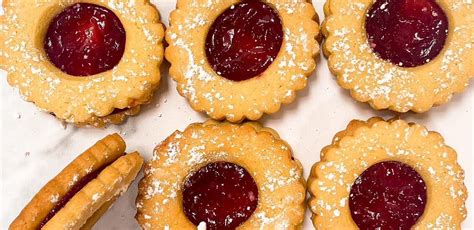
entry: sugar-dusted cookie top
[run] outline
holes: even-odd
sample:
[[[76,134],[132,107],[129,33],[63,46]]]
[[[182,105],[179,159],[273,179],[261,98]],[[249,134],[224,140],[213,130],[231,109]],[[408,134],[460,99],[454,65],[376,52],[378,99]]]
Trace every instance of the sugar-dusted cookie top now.
[[[281,105],[292,102],[295,98],[295,92],[304,88],[308,78],[314,70],[317,63],[315,59],[319,52],[319,45],[316,39],[319,32],[316,13],[311,3],[303,0],[292,1],[284,0],[254,1],[220,0],[178,0],[176,9],[170,14],[170,25],[166,33],[166,39],[169,45],[166,50],[166,58],[171,64],[170,75],[178,84],[177,89],[180,94],[185,97],[195,110],[204,112],[214,119],[226,119],[232,122],[239,122],[244,119],[257,120],[265,113],[269,114],[278,111]]]
[[[74,3],[62,0],[44,1],[22,0],[4,1],[5,14],[1,16],[0,51],[0,67],[8,72],[8,83],[18,89],[25,100],[33,102],[41,109],[53,114],[58,118],[72,123],[102,126],[106,123],[120,123],[126,116],[137,114],[140,105],[149,101],[160,80],[159,66],[163,58],[163,46],[164,28],[160,22],[158,13],[148,1],[143,0],[133,1],[128,4],[102,0],[91,3]]]
[[[408,1],[386,0],[328,0],[324,7],[326,18],[321,29],[326,38],[323,50],[329,60],[329,68],[335,75],[340,86],[351,91],[352,97],[361,102],[368,102],[374,109],[388,109],[399,112],[427,112],[431,107],[446,103],[456,93],[462,92],[474,74],[474,32],[472,12],[474,11],[474,2],[461,0],[426,0]]]
[[[466,217],[466,206],[467,191],[464,182],[464,172],[457,162],[455,151],[445,144],[440,134],[428,130],[423,126],[399,120],[385,121],[379,118],[372,118],[366,122],[354,120],[348,125],[347,129],[336,134],[332,143],[321,151],[321,161],[313,166],[308,183],[308,189],[311,195],[309,202],[314,226],[319,229],[460,229],[461,223]]]
[[[192,124],[183,131],[176,131],[156,147],[152,160],[146,164],[144,177],[139,185],[139,194],[137,200],[137,219],[143,229],[195,229],[199,226],[205,226],[209,229],[258,229],[295,229],[302,224],[305,210],[305,197],[306,193],[301,164],[293,158],[290,148],[272,129],[262,127],[256,123],[231,124],[208,121],[209,122]]]

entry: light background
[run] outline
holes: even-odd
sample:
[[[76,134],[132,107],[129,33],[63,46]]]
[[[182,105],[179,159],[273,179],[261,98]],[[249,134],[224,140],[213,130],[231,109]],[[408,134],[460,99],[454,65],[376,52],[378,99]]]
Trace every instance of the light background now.
[[[162,67],[162,82],[151,104],[146,106],[139,116],[130,118],[127,123],[119,126],[111,126],[106,129],[84,128],[76,128],[71,125],[65,127],[52,116],[37,110],[33,104],[23,101],[15,90],[8,86],[4,72],[0,75],[1,105],[1,120],[0,124],[1,136],[1,229],[6,229],[23,207],[43,185],[79,154],[105,135],[118,132],[125,138],[128,151],[139,150],[146,159],[151,159],[153,147],[177,129],[183,130],[189,123],[205,121],[207,117],[192,110],[184,98],[180,97],[175,89],[176,85],[166,74],[170,64],[165,63]],[[264,125],[276,129],[293,148],[295,157],[301,161],[304,167],[304,175],[307,177],[313,164],[318,161],[321,148],[329,144],[334,134],[344,129],[351,119],[367,119],[373,116],[393,117],[394,113],[375,111],[366,104],[355,102],[347,92],[339,87],[327,67],[326,59],[321,57],[317,70],[308,81],[308,87],[298,93],[295,103],[284,106],[278,113],[267,116],[260,120]],[[446,143],[458,151],[458,160],[466,172],[466,184],[470,192],[474,191],[473,140],[473,118],[474,88],[471,84],[463,94],[454,96],[449,103],[423,114],[407,113],[400,118],[426,125],[429,129],[438,131],[445,137]],[[135,212],[134,202],[137,192],[137,180],[96,225],[94,229],[140,229],[134,218]],[[168,25],[168,15],[175,6],[174,0],[153,1],[161,13],[163,22]],[[463,226],[474,230],[474,215],[469,215]],[[325,18],[322,13],[323,1],[313,1],[321,19]],[[312,229],[309,212],[307,212],[303,229]],[[468,211],[474,211],[473,199],[469,198],[467,203]]]

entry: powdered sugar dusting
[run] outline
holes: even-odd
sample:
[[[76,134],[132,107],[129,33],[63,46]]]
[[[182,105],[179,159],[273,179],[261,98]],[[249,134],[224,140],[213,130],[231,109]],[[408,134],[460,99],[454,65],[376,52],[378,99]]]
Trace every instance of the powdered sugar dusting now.
[[[428,110],[434,104],[440,104],[449,100],[452,94],[461,90],[474,75],[472,68],[467,66],[465,60],[474,55],[474,35],[472,27],[473,19],[461,16],[472,12],[472,5],[462,0],[456,0],[444,11],[457,13],[449,14],[457,18],[450,21],[450,29],[445,49],[439,54],[437,58],[422,66],[415,68],[403,68],[378,58],[371,48],[362,25],[367,10],[370,6],[370,1],[330,1],[331,14],[326,19],[326,26],[329,36],[325,45],[330,55],[329,65],[331,69],[337,76],[341,86],[352,91],[358,101],[370,101],[371,105],[379,109],[388,108],[396,111],[403,112],[410,110],[421,112]]]
[[[93,203],[97,202],[97,200],[102,196],[98,193],[94,193],[96,194],[93,194],[91,200],[92,198]]]
[[[41,18],[44,14],[39,13],[31,14],[31,11],[42,12],[59,6],[58,10],[68,6],[64,4],[48,2],[37,2],[33,4],[13,3],[6,5],[5,14],[5,22],[0,27],[2,48],[0,57],[6,61],[1,67],[9,72],[8,78],[11,85],[20,89],[21,95],[27,100],[33,102],[42,109],[53,113],[59,118],[67,121],[80,123],[104,116],[111,112],[115,107],[123,108],[129,106],[127,98],[134,98],[147,97],[157,85],[159,80],[159,74],[158,67],[162,60],[161,48],[162,32],[161,25],[151,20],[153,14],[151,5],[143,1],[130,1],[126,4],[122,2],[101,0],[95,4],[100,4],[112,10],[120,19],[124,25],[128,37],[131,32],[135,37],[143,42],[139,45],[127,47],[120,63],[112,70],[96,75],[79,79],[68,76],[57,69],[50,63],[42,47],[37,47],[36,41],[39,36],[36,32],[42,33],[42,29],[47,29],[48,25],[36,25],[36,23],[44,23],[49,18]],[[142,24],[138,26],[129,27],[130,23]],[[144,102],[138,100],[132,100],[139,104]],[[52,18],[56,14],[47,14]],[[27,28],[39,28],[39,30],[33,30]]]
[[[50,202],[54,204],[58,202],[59,200],[59,194],[53,194],[55,195],[51,195],[50,198]]]
[[[68,186],[70,187],[74,185],[78,182],[79,176],[79,174],[74,174],[71,181],[68,182]]]
[[[255,84],[254,79],[240,82],[231,81],[217,75],[205,60],[204,42],[207,32],[218,12],[230,7],[232,3],[219,0],[204,1],[194,0],[184,7],[175,11],[171,18],[171,24],[167,32],[167,40],[170,45],[168,58],[172,64],[170,74],[178,83],[178,89],[196,109],[205,111],[211,117],[220,119],[224,117],[232,121],[239,121],[246,117],[252,119],[258,119],[264,112],[275,111],[281,102],[288,103],[294,99],[294,91],[301,89],[306,85],[306,77],[313,71],[315,64],[314,57],[318,50],[318,45],[315,39],[317,32],[316,24],[310,17],[297,23],[290,23],[295,18],[291,15],[303,12],[312,6],[304,1],[299,0],[277,1],[269,1],[279,13],[283,21],[284,29],[284,39],[282,47],[285,51],[280,53],[274,61],[262,75],[258,77],[259,83]]]
[[[145,226],[156,218],[160,220],[158,227],[179,227],[175,223],[181,223],[180,227],[187,227],[176,218],[187,218],[183,215],[178,217],[168,215],[175,208],[180,208],[181,204],[179,199],[181,191],[182,183],[189,174],[211,162],[220,161],[231,162],[245,167],[259,186],[259,208],[248,221],[249,226],[273,227],[278,229],[296,225],[299,223],[292,223],[291,215],[303,215],[303,205],[305,194],[304,188],[301,183],[302,177],[301,168],[288,157],[291,151],[285,143],[271,138],[267,135],[256,135],[255,130],[250,124],[239,125],[206,123],[192,125],[182,132],[175,132],[157,147],[153,159],[145,169],[145,179],[147,183],[140,186],[140,193],[137,205],[141,225]],[[292,190],[292,193],[284,192],[287,196],[275,195],[288,189]],[[252,166],[257,162],[261,166]],[[145,219],[145,214],[152,217]]]
[[[454,222],[453,215],[459,215],[464,216],[466,211],[464,206],[466,189],[463,184],[464,176],[462,170],[452,157],[448,161],[447,156],[455,154],[453,150],[444,144],[443,139],[436,133],[427,131],[425,127],[416,124],[410,125],[403,121],[399,120],[390,123],[381,121],[358,128],[349,129],[347,133],[353,133],[339,139],[329,148],[325,148],[322,161],[317,164],[316,174],[312,174],[309,183],[312,196],[310,200],[311,209],[316,216],[318,225],[335,228],[350,227],[342,224],[347,222],[338,220],[351,215],[347,203],[351,187],[354,182],[365,169],[379,162],[395,160],[408,164],[416,170],[423,178],[426,183],[428,191],[428,200],[430,194],[436,194],[437,202],[451,203],[450,207],[442,207],[428,203],[425,209],[424,218],[420,219],[418,225],[430,228],[441,227],[445,228],[458,226],[459,223]]]

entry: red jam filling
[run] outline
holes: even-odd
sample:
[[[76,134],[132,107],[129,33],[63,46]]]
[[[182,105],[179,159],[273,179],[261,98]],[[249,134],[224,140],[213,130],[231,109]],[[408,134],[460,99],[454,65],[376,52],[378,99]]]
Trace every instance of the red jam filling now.
[[[53,208],[46,216],[39,225],[38,230],[43,228],[44,225],[55,216],[57,212],[61,210],[69,201],[76,194],[91,181],[97,177],[106,167],[110,165],[111,164],[107,164],[96,170],[86,175],[81,179],[75,183],[63,197],[57,202]]]
[[[128,111],[129,110],[131,109],[129,108],[124,108],[122,109],[116,108],[108,115],[113,115]]]
[[[447,37],[448,29],[448,20],[442,8],[437,4],[435,0],[377,0],[369,10],[367,14],[365,27],[369,43],[372,49],[379,57],[392,63],[404,67],[414,67],[422,65],[436,58],[443,48]]]
[[[183,207],[185,214],[190,221],[197,226],[201,222],[205,222],[207,229],[215,230],[234,229],[244,222],[250,217],[257,207],[258,201],[258,188],[252,176],[241,166],[227,162],[214,162],[203,167],[188,176],[184,183],[183,192]]]
[[[101,6],[87,3],[77,3],[67,8],[53,19],[48,28],[44,42],[44,48],[51,62],[58,68],[69,75],[76,76],[89,76],[107,71],[111,69],[117,65],[121,59],[124,52],[126,38],[125,34],[125,30],[118,17],[110,10]]]
[[[283,38],[282,24],[278,14],[271,6],[259,1],[245,0],[232,6],[223,12],[213,23],[207,35],[205,49],[208,61],[215,72],[219,75],[233,81],[241,81],[253,78],[258,76],[265,71],[277,56],[282,44]]]
[[[349,205],[351,212],[352,218],[359,228],[363,230],[368,229],[387,229],[408,230],[414,225],[424,212],[427,197],[426,186],[424,181],[420,175],[411,167],[403,163],[395,161],[386,161],[374,165],[365,170],[356,180],[352,186],[349,199]]]

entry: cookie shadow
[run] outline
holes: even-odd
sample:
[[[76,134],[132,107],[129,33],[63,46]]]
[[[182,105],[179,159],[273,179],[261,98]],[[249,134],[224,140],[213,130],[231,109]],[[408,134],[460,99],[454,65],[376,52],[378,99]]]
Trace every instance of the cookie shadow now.
[[[361,113],[367,116],[367,119],[371,117],[377,116],[386,119],[398,118],[403,119],[408,121],[415,120],[420,121],[433,119],[432,117],[446,116],[446,114],[451,112],[452,109],[459,108],[465,103],[465,100],[469,100],[469,97],[473,98],[473,95],[464,95],[474,90],[473,84],[469,84],[464,90],[463,92],[454,94],[451,99],[447,102],[438,106],[434,106],[429,110],[425,112],[421,113],[410,111],[404,113],[393,111],[389,109],[382,109],[378,110],[373,108],[368,102],[360,102],[356,100],[350,95],[350,91],[342,88],[337,83],[336,77],[331,73],[330,76],[331,76],[339,95],[344,95],[345,102],[350,104]],[[460,112],[470,112],[468,108],[468,110]],[[471,112],[473,108],[471,105]]]
[[[160,67],[160,71],[161,75],[160,82],[158,88],[154,91],[153,96],[149,103],[146,104],[142,106],[142,109],[140,113],[146,113],[151,112],[161,105],[161,103],[166,103],[166,97],[164,97],[168,91],[170,87],[169,82],[169,73],[170,63],[165,60],[161,65]],[[163,102],[160,102],[161,99],[163,99]]]
[[[412,111],[406,112],[408,113],[400,114],[407,120],[425,120],[434,119],[431,117],[440,117],[445,116],[450,113],[457,108],[461,108],[461,104],[465,104],[466,100],[471,99],[471,107],[467,108],[467,110],[463,111],[456,111],[462,114],[462,112],[473,113],[474,97],[472,93],[474,90],[474,84],[469,84],[464,90],[463,92],[454,94],[451,99],[447,102],[438,106],[434,106],[429,110],[423,113],[417,113]],[[472,125],[473,119],[464,122],[468,122]],[[465,95],[469,93],[472,95]]]
[[[311,89],[314,85],[318,84],[318,79],[323,76],[319,76],[317,69],[321,63],[321,59],[323,58],[322,54],[319,54],[316,59],[316,69],[310,76],[307,80],[307,84],[305,88],[296,92],[295,99],[291,103],[287,104],[281,104],[280,109],[276,113],[268,114],[264,114],[261,119],[258,120],[262,123],[266,123],[271,120],[277,120],[282,119],[289,114],[301,107],[302,99],[308,97]]]

